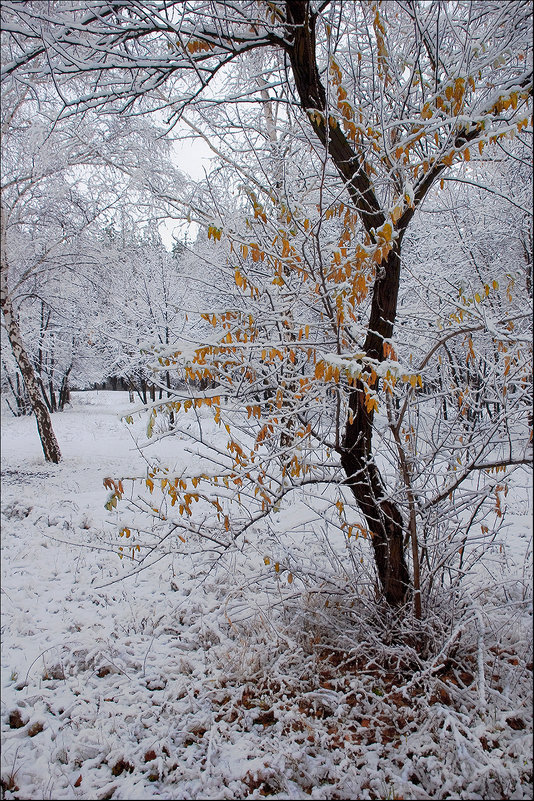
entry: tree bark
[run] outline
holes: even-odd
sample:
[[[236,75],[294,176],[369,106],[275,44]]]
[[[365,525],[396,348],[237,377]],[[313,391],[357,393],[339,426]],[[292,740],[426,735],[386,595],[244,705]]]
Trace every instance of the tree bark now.
[[[400,605],[406,600],[411,587],[410,577],[404,554],[404,522],[398,506],[388,497],[380,472],[373,457],[372,444],[372,431],[375,409],[367,410],[365,384],[359,380],[349,397],[349,415],[340,449],[341,463],[346,475],[348,484],[367,522],[371,535],[377,571],[385,598],[392,605]],[[369,324],[364,349],[367,356],[378,361],[383,361],[383,342],[392,335],[396,309],[400,275],[400,250],[396,248],[390,251],[386,262],[381,265],[382,271],[375,281]],[[366,386],[375,391],[378,383],[378,378],[373,384],[370,380]]]
[[[0,271],[0,300],[6,331],[9,339],[13,354],[23,378],[27,393],[36,419],[38,431],[46,461],[57,463],[61,460],[61,452],[53,430],[50,415],[38,385],[32,365],[25,349],[20,329],[16,315],[13,309],[8,290],[8,266],[6,248],[6,222],[4,208],[1,207],[1,248]]]
[[[342,467],[347,477],[346,482],[367,522],[371,534],[376,566],[383,594],[388,603],[395,606],[405,603],[411,587],[410,574],[406,563],[403,543],[404,523],[400,509],[387,495],[383,481],[373,456],[372,437],[374,410],[367,411],[364,382],[359,380],[349,396],[349,415],[339,450]],[[330,125],[325,90],[321,82],[316,59],[315,17],[310,8],[309,0],[286,0],[288,55],[302,109],[306,112],[316,110],[321,114],[309,114],[311,124],[344,182],[366,230],[374,242],[374,231],[384,224],[385,218],[362,160],[355,151],[338,125]],[[395,247],[379,266],[373,289],[370,315],[364,349],[366,356],[379,362],[384,360],[384,341],[392,336],[398,298],[400,277],[400,246],[404,229],[399,232]],[[366,386],[376,390],[378,380]]]
[[[72,363],[66,371],[63,377],[59,394],[59,410],[62,411],[67,403],[70,401],[70,396],[69,377],[72,367]]]

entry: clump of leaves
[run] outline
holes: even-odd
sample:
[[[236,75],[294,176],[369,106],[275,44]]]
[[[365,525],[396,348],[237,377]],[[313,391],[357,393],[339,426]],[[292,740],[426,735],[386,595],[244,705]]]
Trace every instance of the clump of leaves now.
[[[21,728],[25,726],[27,722],[22,717],[20,710],[16,709],[10,712],[8,720],[10,728],[14,729]]]
[[[117,762],[111,769],[112,775],[116,777],[120,775],[125,771],[132,773],[134,769],[134,767],[131,763],[126,760],[121,758]]]
[[[33,737],[44,730],[44,725],[41,721],[37,721],[31,725],[28,729],[28,735],[29,737]]]

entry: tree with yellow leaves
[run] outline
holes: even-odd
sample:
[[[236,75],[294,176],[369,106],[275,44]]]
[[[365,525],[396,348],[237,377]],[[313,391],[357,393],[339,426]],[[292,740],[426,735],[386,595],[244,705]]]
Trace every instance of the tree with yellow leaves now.
[[[29,82],[34,74],[50,76],[62,97],[66,116],[92,108],[115,113],[165,113],[170,131],[179,125],[207,141],[221,162],[226,184],[210,183],[204,218],[210,239],[220,242],[233,273],[238,299],[233,309],[207,309],[204,320],[215,333],[200,344],[169,348],[155,355],[164,370],[174,363],[192,387],[201,380],[217,386],[186,401],[192,411],[210,407],[216,423],[228,428],[226,451],[215,458],[222,470],[199,472],[192,488],[186,479],[151,473],[145,482],[152,492],[156,480],[170,507],[192,522],[196,504],[216,512],[222,532],[237,535],[251,523],[233,524],[221,500],[225,494],[249,511],[250,521],[269,513],[289,491],[325,480],[349,491],[363,519],[358,525],[371,539],[381,592],[389,605],[399,606],[414,592],[416,615],[421,616],[417,507],[407,449],[411,434],[403,429],[409,403],[423,388],[426,356],[418,369],[398,362],[394,340],[399,298],[407,279],[403,267],[403,242],[426,198],[460,168],[483,161],[485,150],[514,135],[531,131],[529,106],[532,86],[531,8],[528,2],[342,2],[334,0],[163,2],[109,3],[87,2],[55,12],[32,4],[3,3],[4,31],[12,51],[4,75]],[[372,439],[380,407],[388,408],[404,495],[402,502],[384,479]],[[470,316],[480,303],[471,299],[452,329],[429,343],[428,354],[437,357],[449,341],[485,323]],[[238,442],[224,408],[223,395],[239,401],[249,438]],[[246,200],[237,216],[222,200],[229,188]],[[489,446],[470,467],[494,465]],[[504,314],[493,337],[497,341],[510,321]],[[412,581],[404,545],[411,540]],[[113,498],[124,495],[112,484]]]

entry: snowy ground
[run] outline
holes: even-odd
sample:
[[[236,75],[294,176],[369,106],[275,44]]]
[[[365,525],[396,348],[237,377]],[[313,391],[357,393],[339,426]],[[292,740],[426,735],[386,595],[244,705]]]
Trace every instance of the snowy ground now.
[[[531,546],[531,498],[519,496],[509,516],[508,563],[499,564],[499,589],[477,590],[470,608],[463,599],[450,626],[436,611],[435,638],[424,657],[415,639],[429,636],[428,628],[391,642],[388,625],[370,605],[325,604],[324,597],[300,592],[297,584],[262,595],[257,565],[238,553],[212,571],[195,555],[165,560],[129,579],[126,561],[117,559],[117,537],[104,506],[107,494],[102,485],[105,476],[144,475],[146,464],[117,414],[129,412],[126,393],[75,393],[71,408],[53,417],[64,460],[58,466],[44,464],[33,419],[2,416],[2,789],[5,799],[226,799],[532,798],[532,610],[529,572],[523,568]],[[182,442],[168,438],[164,447],[186,458]]]

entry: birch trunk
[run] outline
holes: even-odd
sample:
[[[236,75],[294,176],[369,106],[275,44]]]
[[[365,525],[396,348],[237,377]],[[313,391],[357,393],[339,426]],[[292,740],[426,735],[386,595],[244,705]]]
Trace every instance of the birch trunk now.
[[[46,461],[57,463],[61,460],[61,452],[52,427],[51,418],[41,392],[30,360],[25,349],[17,317],[12,305],[8,289],[8,267],[6,247],[6,223],[5,212],[2,205],[1,214],[0,301],[6,330],[13,354],[21,373],[37,424],[38,431]]]

